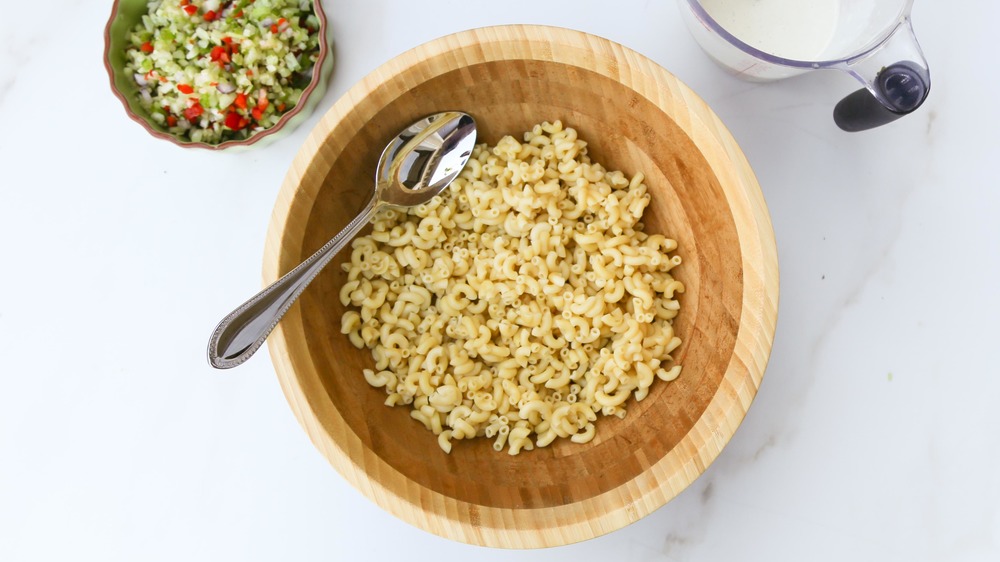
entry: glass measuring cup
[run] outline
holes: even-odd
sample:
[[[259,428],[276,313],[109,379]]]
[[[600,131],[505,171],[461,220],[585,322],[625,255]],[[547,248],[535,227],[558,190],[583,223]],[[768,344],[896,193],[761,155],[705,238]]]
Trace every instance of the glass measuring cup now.
[[[912,0],[679,0],[682,16],[695,39],[711,58],[738,77],[754,81],[776,80],[819,69],[834,69],[848,73],[866,86],[842,99],[834,108],[834,121],[845,131],[859,131],[885,124],[913,111],[922,104],[930,88],[929,68],[913,32],[910,17]]]

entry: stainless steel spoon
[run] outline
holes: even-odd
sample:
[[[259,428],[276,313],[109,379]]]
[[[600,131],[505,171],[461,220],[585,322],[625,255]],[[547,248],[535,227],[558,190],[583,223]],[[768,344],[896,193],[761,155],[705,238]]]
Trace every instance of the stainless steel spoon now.
[[[477,134],[476,123],[470,115],[460,112],[443,112],[423,118],[398,134],[384,149],[377,168],[374,194],[361,213],[340,232],[314,254],[274,283],[241,305],[222,320],[212,333],[208,347],[208,360],[214,368],[225,369],[240,365],[256,352],[279,321],[306,287],[340,250],[363,228],[382,205],[408,207],[424,203],[439,193],[457,177],[471,156]]]

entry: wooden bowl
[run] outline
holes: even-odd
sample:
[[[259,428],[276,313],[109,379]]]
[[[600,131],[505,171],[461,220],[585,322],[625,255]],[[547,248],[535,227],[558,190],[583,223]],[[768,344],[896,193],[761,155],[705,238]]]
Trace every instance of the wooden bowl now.
[[[613,42],[579,32],[538,26],[501,26],[458,33],[422,45],[384,64],[347,92],[320,121],[297,156],[283,184],[270,224],[263,271],[269,284],[317,249],[342,228],[368,199],[381,149],[399,130],[424,115],[447,109],[467,110],[478,120],[481,142],[496,143],[503,134],[520,134],[539,121],[560,119],[587,140],[594,160],[630,175],[643,170],[653,200],[644,220],[648,230],[677,238],[684,264],[673,271],[687,288],[675,326],[684,343],[675,354],[684,371],[673,383],[656,382],[645,401],[630,401],[626,418],[600,418],[595,439],[584,446],[565,441],[514,456],[494,451],[488,439],[457,442],[449,455],[440,450],[434,435],[409,416],[409,408],[384,406],[385,391],[368,386],[360,371],[374,364],[369,351],[355,349],[339,331],[342,308],[337,293],[346,276],[335,263],[316,279],[269,338],[270,351],[282,387],[297,418],[320,451],[349,482],[383,508],[414,525],[447,538],[480,545],[523,548],[559,545],[591,538],[628,525],[665,504],[702,473],[732,436],[754,397],[766,366],[775,327],[778,292],[778,267],[773,232],[759,185],[735,140],[705,103],[671,74],[643,56]]]

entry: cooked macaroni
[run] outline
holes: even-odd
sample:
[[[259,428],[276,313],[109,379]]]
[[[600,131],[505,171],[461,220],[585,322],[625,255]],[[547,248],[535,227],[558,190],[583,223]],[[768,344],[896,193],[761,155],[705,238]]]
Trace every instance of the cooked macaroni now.
[[[655,379],[673,381],[682,371],[670,354],[682,343],[672,328],[684,287],[670,273],[680,262],[675,241],[658,234],[647,235],[640,220],[650,200],[641,173],[630,179],[591,161],[575,130],[556,122],[537,125],[519,141],[507,135],[493,148],[478,144],[466,168],[444,193],[417,207],[382,211],[373,221],[372,234],[354,239],[350,261],[343,266],[349,277],[339,293],[342,304],[356,308],[342,315],[342,331],[355,346],[371,348],[376,368],[363,371],[367,383],[386,390],[386,405],[410,405],[412,417],[434,432],[442,449],[450,453],[453,441],[483,436],[493,440],[494,449],[514,455],[565,437],[582,444],[594,439],[597,416],[625,416],[628,398],[644,399]]]

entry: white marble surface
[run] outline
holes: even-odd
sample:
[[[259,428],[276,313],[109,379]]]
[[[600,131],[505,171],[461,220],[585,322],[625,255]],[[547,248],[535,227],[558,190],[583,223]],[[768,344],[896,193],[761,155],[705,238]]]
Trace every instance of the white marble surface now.
[[[857,86],[845,75],[818,73],[768,85],[742,83],[723,74],[703,56],[682,26],[673,0],[619,0],[613,10],[601,2],[511,0],[504,11],[459,1],[326,0],[339,61],[321,110],[380,63],[426,40],[471,27],[514,22],[555,24],[597,33],[636,49],[668,68],[706,99],[732,130],[756,170],[772,214],[781,263],[781,299],[776,341],[763,385],[743,425],[717,461],[677,499],[634,525],[583,544],[543,551],[505,552],[452,543],[401,523],[350,488],[310,444],[285,402],[266,356],[226,374],[212,371],[204,360],[205,339],[219,317],[258,287],[263,241],[277,187],[317,114],[294,134],[262,151],[238,154],[185,151],[151,137],[129,120],[109,90],[100,57],[107,4],[57,0],[32,4],[33,18],[0,18],[0,561],[24,561],[417,560],[805,560],[1000,561],[1000,370],[997,366],[1000,305],[1000,156],[996,30],[1000,5],[991,0],[952,3],[917,0],[914,23],[932,68],[934,87],[919,112],[883,129],[851,136],[836,129],[829,116],[834,102]]]

